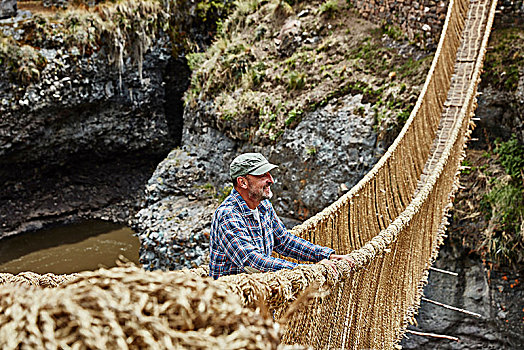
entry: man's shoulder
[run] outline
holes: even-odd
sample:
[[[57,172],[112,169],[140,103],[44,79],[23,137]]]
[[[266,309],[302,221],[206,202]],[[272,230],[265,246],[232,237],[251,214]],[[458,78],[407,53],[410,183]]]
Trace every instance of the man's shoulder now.
[[[215,219],[219,219],[224,217],[225,216],[229,216],[240,215],[241,211],[240,207],[233,194],[230,194],[219,206],[216,210],[214,216]]]

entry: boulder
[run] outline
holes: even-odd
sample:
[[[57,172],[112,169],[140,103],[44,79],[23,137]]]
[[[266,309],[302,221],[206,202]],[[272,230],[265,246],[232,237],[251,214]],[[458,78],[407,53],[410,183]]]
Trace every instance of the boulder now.
[[[17,12],[17,0],[0,0],[0,19],[16,16]]]

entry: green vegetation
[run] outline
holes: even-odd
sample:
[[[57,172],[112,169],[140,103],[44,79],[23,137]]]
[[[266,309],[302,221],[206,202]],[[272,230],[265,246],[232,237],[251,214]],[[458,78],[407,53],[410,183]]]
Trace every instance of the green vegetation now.
[[[315,146],[311,146],[306,149],[306,153],[309,155],[315,155],[317,152],[317,150]]]
[[[414,59],[410,57],[400,66],[398,70],[401,77],[402,78],[412,76],[417,73],[420,69],[421,65],[428,63],[431,63],[427,61],[431,61],[432,57],[428,56],[426,56],[426,57],[419,60],[414,60]]]
[[[400,111],[397,115],[397,121],[400,125],[404,125],[408,119],[411,114],[412,109],[413,111],[414,105],[410,103],[406,105],[404,109]]]
[[[523,146],[514,135],[509,141],[497,143],[495,151],[499,156],[500,162],[505,169],[506,173],[514,179],[518,181],[523,179],[524,163],[524,148]]]
[[[285,125],[289,127],[290,126],[295,124],[299,122],[301,118],[303,113],[301,110],[293,109],[288,113],[288,117],[285,121]]]
[[[328,18],[333,19],[338,11],[339,10],[338,5],[338,1],[336,0],[329,0],[325,2],[320,6],[319,11],[321,14],[325,14]]]
[[[400,28],[394,25],[386,23],[383,23],[381,27],[382,33],[387,35],[392,39],[398,41],[406,40],[407,38],[408,37],[404,34]]]
[[[291,90],[302,90],[305,86],[305,82],[306,78],[304,73],[299,73],[295,71],[293,71],[289,73],[288,78],[288,89]]]
[[[499,89],[509,91],[514,91],[518,88],[519,70],[524,69],[524,54],[522,50],[524,46],[524,29],[521,25],[494,31],[493,32],[490,39],[490,46],[486,54],[484,65],[484,72],[482,78],[482,84],[490,84]]]
[[[47,63],[46,59],[36,50],[33,47],[26,45],[19,46],[15,41],[10,38],[0,37],[0,66],[5,66],[10,73],[13,80],[25,85],[29,84],[30,82],[39,80],[41,72]]]
[[[482,202],[483,208],[490,222],[483,244],[487,251],[489,257],[498,264],[507,264],[520,263],[524,262],[524,236],[522,224],[524,220],[524,193],[522,186],[518,186],[512,183],[498,183],[485,197]]]
[[[387,48],[382,48],[378,41],[377,43],[372,37],[368,36],[362,41],[359,46],[355,47],[350,53],[350,57],[357,60],[357,64],[359,64],[360,68],[371,73],[378,71],[383,71],[389,68],[387,60]]]
[[[169,15],[169,24],[168,31],[171,41],[173,53],[175,57],[180,55],[198,51],[198,47],[197,38],[194,37],[193,33],[215,33],[222,24],[221,19],[226,17],[231,11],[235,5],[235,1],[227,0],[222,1],[218,0],[200,0],[196,1],[186,0],[167,0],[166,2]]]
[[[220,191],[218,191],[216,198],[221,202],[230,194],[233,188],[233,186],[231,185],[226,185],[228,186],[224,186]]]
[[[484,197],[481,202],[481,207],[489,222],[482,244],[489,259],[498,264],[515,264],[524,263],[524,193],[523,178],[524,156],[524,147],[514,136],[510,141],[498,143],[495,152],[499,156],[499,160],[506,172],[506,176],[491,178],[493,187]]]
[[[223,187],[224,188],[218,190],[215,186],[210,183],[207,183],[203,185],[198,185],[194,187],[200,189],[201,189],[208,194],[210,198],[214,198],[219,200],[221,202],[230,194],[233,187],[232,185],[227,185]]]
[[[215,41],[205,52],[188,54],[188,62],[193,72],[190,85],[185,97],[186,104],[196,109],[198,99],[214,102],[215,115],[204,115],[210,123],[232,138],[262,144],[276,141],[286,128],[295,126],[304,114],[327,104],[331,99],[348,94],[363,94],[363,103],[379,104],[373,113],[382,113],[388,117],[376,116],[378,124],[385,120],[390,124],[383,130],[392,131],[391,125],[403,124],[408,117],[418,93],[416,84],[423,82],[431,61],[431,55],[419,60],[413,59],[407,63],[405,57],[398,54],[394,48],[385,47],[381,40],[384,30],[393,36],[400,35],[393,26],[380,29],[368,22],[362,20],[359,26],[354,27],[355,13],[339,1],[316,1],[302,2],[274,0],[240,0],[231,15],[219,25]],[[300,18],[300,25],[292,15],[304,9],[311,10]],[[303,36],[300,42],[296,43],[297,36]],[[290,35],[282,28],[290,28]]]
[[[398,72],[401,79],[411,79],[416,78],[416,83],[422,83],[426,76],[419,73],[425,72],[430,65],[433,55],[428,55],[419,59],[415,59],[411,57],[404,58],[396,56],[394,50],[384,46],[379,39],[381,32],[377,30],[373,30],[373,36],[369,36],[363,39],[360,44],[351,51],[349,57],[356,60],[357,67],[368,73],[380,75],[389,73],[393,67]]]
[[[471,161],[467,160],[463,160],[461,163],[461,167],[460,171],[462,175],[468,175],[473,171],[475,170],[474,166],[472,169],[472,165]]]

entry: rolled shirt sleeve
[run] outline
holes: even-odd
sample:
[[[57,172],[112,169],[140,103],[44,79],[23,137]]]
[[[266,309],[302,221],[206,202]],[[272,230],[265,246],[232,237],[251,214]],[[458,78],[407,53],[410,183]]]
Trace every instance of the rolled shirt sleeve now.
[[[293,258],[300,261],[318,262],[324,259],[328,259],[331,254],[334,253],[334,249],[314,244],[306,240],[289,233],[285,226],[275,212],[271,205],[271,215],[273,215],[273,228],[275,243],[274,250],[282,255]]]

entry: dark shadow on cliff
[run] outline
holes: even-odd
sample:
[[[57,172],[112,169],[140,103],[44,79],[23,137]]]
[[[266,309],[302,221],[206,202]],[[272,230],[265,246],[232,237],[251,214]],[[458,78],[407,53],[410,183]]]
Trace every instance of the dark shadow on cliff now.
[[[171,57],[168,62],[164,73],[165,95],[165,100],[164,104],[165,116],[168,128],[169,137],[176,146],[180,146],[182,137],[184,105],[183,98],[184,93],[188,87],[191,72],[187,64],[185,57],[181,58],[175,58]]]
[[[138,153],[106,155],[102,158],[92,154],[76,154],[62,165],[26,167],[13,165],[10,170],[11,176],[7,179],[2,179],[3,185],[0,189],[0,224],[0,237],[17,233],[33,231],[52,225],[74,222],[88,218],[95,218],[124,223],[138,208],[138,203],[142,196],[144,187],[158,163],[165,155],[148,154],[144,150]]]

